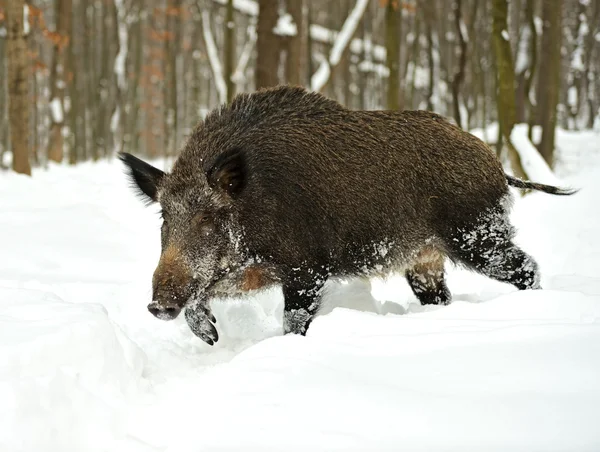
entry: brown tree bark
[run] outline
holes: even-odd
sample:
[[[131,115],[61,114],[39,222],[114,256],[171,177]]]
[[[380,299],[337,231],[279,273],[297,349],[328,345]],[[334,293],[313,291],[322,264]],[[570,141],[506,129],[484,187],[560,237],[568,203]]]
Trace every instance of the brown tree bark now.
[[[454,5],[454,18],[456,33],[458,37],[459,49],[459,59],[458,66],[453,78],[451,86],[452,90],[453,106],[453,111],[455,119],[459,127],[463,127],[460,109],[460,98],[459,100],[461,86],[464,80],[467,57],[467,46],[466,37],[462,34],[466,29],[466,25],[464,25],[462,17],[462,0],[455,0]]]
[[[279,45],[278,37],[273,32],[278,20],[278,0],[259,0],[259,13],[257,27],[257,52],[255,74],[255,89],[266,87],[278,85]]]
[[[3,161],[4,163],[3,154],[8,151],[9,143],[8,110],[7,109],[8,104],[7,97],[7,91],[6,80],[7,78],[5,61],[6,61],[5,39],[0,39],[0,64],[0,168],[4,168]]]
[[[435,12],[435,5],[432,5],[429,1],[427,4],[423,4],[423,14],[427,44],[427,62],[429,77],[427,95],[427,110],[434,110],[433,98],[434,94],[435,76],[434,45],[434,34]]]
[[[533,129],[535,122],[535,110],[536,106],[532,98],[532,90],[533,82],[536,72],[538,61],[538,51],[537,47],[538,39],[534,18],[534,0],[527,0],[526,6],[525,8],[526,18],[531,34],[531,40],[529,49],[530,53],[529,58],[529,67],[525,74],[524,91],[525,103],[527,107],[528,123],[528,138],[533,142]]]
[[[23,0],[12,0],[7,3],[6,12],[7,43],[6,45],[8,69],[9,117],[11,144],[13,155],[12,167],[15,172],[31,175],[31,168],[29,160],[29,107],[30,103],[28,86],[30,73],[27,52],[26,38],[24,27]]]
[[[78,160],[78,156],[83,154],[83,148],[85,144],[85,119],[84,117],[85,105],[82,98],[82,76],[79,65],[82,55],[81,56],[82,41],[73,39],[69,46],[68,67],[73,76],[69,84],[70,109],[69,114],[70,127],[73,137],[73,142],[69,149],[68,158],[70,164],[76,164]],[[75,36],[80,30],[81,24],[76,21],[71,21],[71,28],[69,32],[71,37]],[[74,18],[78,16],[79,11],[82,7],[81,2],[75,0],[73,7]]]
[[[166,97],[167,108],[165,108],[165,147],[164,151],[165,155],[172,155],[178,147],[179,113],[178,86],[179,78],[177,61],[181,51],[182,23],[181,19],[182,9],[182,0],[168,0],[168,11],[166,19],[167,26],[166,47],[165,93]]]
[[[95,160],[101,157],[106,157],[107,153],[109,133],[108,127],[110,114],[109,83],[112,71],[110,47],[111,43],[110,26],[112,22],[109,18],[110,14],[110,4],[103,1],[100,15],[100,34],[98,38],[101,46],[99,75],[95,89],[95,103],[96,107],[95,120],[92,128],[95,138],[93,145],[94,151],[93,156]]]
[[[410,53],[412,60],[410,75],[408,72],[409,68],[408,59],[407,57],[406,72],[406,78],[411,81],[409,87],[408,85],[407,108],[412,109],[416,109],[416,104],[415,100],[416,96],[416,73],[417,63],[420,51],[421,20],[421,16],[416,13],[414,21],[412,47]]]
[[[385,17],[385,35],[387,66],[389,73],[388,80],[387,103],[387,108],[391,110],[399,110],[401,107],[400,70],[400,46],[402,17],[401,12],[401,3],[397,0],[388,0],[387,3]]]
[[[87,12],[85,7],[82,10],[82,19],[84,22],[85,37],[84,62],[86,70],[86,75],[85,79],[87,83],[85,107],[86,111],[85,115],[88,133],[85,148],[90,150],[89,155],[94,160],[99,159],[99,149],[97,145],[98,127],[98,108],[96,92],[99,76],[96,47],[94,43],[98,41],[96,22],[96,8],[90,8]],[[86,157],[88,156],[86,151]]]
[[[540,123],[542,127],[542,137],[539,146],[539,151],[551,168],[553,165],[557,107],[560,89],[561,41],[562,34],[561,27],[562,4],[563,0],[543,1],[542,18],[544,25],[541,47],[541,53],[545,56],[541,60],[538,84],[538,103],[540,118]]]
[[[143,6],[142,0],[134,0],[132,8],[136,17],[134,21],[131,25],[128,41],[129,48],[128,53],[128,60],[132,61],[128,69],[130,82],[126,94],[125,107],[122,113],[125,115],[124,120],[123,143],[122,148],[128,152],[139,152],[140,139],[140,133],[138,125],[139,115],[140,110],[139,93],[141,91],[142,77],[141,70],[142,66],[143,46],[143,18],[141,13]]]
[[[50,82],[51,122],[47,152],[49,161],[60,162],[63,160],[63,148],[64,144],[63,135],[63,128],[65,124],[65,117],[64,98],[68,82],[67,65],[69,52],[70,38],[69,33],[71,28],[72,0],[56,0],[56,31],[59,37],[55,41],[53,51],[53,62],[50,77]]]
[[[593,73],[593,63],[595,60],[595,55],[600,51],[600,47],[596,44],[596,37],[600,32],[600,1],[595,1],[591,6],[591,10],[588,16],[588,24],[596,24],[590,30],[586,37],[584,50],[585,56],[585,75],[584,79],[585,83],[585,91],[588,107],[588,117],[587,128],[592,129],[594,126],[595,115],[598,107],[598,98],[593,93],[594,80]]]
[[[234,13],[233,0],[228,0],[226,11],[226,18],[224,24],[224,48],[225,53],[224,58],[224,75],[227,92],[227,101],[231,102],[235,94],[235,84],[232,79],[232,76],[235,69],[236,47]]]
[[[309,84],[308,59],[310,58],[308,51],[309,30],[307,17],[308,7],[305,0],[287,0],[287,9],[296,25],[297,33],[289,39],[288,51],[286,63],[286,75],[288,83],[306,86]]]
[[[515,176],[525,178],[526,174],[521,163],[520,157],[513,145],[510,136],[516,121],[515,92],[515,82],[514,67],[510,43],[507,37],[507,21],[508,5],[507,0],[493,0],[493,32],[494,52],[496,60],[497,80],[497,104],[499,123],[499,146],[497,152],[501,152],[500,137],[504,140],[507,146],[509,159]]]

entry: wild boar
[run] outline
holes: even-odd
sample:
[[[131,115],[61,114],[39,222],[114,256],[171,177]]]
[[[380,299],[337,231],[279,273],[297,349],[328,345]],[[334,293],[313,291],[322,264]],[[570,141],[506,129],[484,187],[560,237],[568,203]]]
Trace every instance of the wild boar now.
[[[139,193],[148,201],[160,203],[162,210],[162,253],[153,278],[153,296],[148,308],[158,319],[175,319],[184,307],[188,323],[196,335],[212,346],[219,338],[209,304],[214,297],[241,295],[280,283],[284,298],[284,332],[304,334],[320,306],[323,285],[330,277],[368,277],[402,271],[421,304],[447,304],[452,299],[444,277],[444,261],[448,260],[521,289],[540,288],[537,262],[513,243],[514,229],[507,218],[511,202],[509,186],[568,196],[572,191],[517,179],[505,174],[498,158],[485,143],[430,111],[353,111],[322,95],[298,87],[284,86],[236,96],[230,104],[212,111],[193,132],[168,174],[127,153],[121,156]]]

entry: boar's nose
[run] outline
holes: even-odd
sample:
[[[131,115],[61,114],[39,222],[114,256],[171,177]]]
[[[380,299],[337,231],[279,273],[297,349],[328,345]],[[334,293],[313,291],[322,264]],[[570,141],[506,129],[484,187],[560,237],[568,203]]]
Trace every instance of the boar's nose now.
[[[156,317],[162,320],[170,320],[174,319],[178,316],[181,311],[180,307],[173,303],[165,303],[153,302],[148,305],[148,310]]]

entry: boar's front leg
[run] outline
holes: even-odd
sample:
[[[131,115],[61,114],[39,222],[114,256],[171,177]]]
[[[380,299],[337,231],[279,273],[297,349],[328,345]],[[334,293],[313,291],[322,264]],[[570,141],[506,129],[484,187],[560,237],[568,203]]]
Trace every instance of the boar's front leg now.
[[[284,334],[291,333],[305,335],[308,328],[314,316],[317,312],[320,306],[323,287],[326,280],[326,275],[322,275],[315,272],[311,269],[293,272],[295,273],[288,278],[283,282],[284,305]]]
[[[185,319],[192,332],[198,337],[211,346],[218,341],[219,336],[215,326],[216,320],[214,316],[207,307],[200,303],[195,304],[185,308]]]

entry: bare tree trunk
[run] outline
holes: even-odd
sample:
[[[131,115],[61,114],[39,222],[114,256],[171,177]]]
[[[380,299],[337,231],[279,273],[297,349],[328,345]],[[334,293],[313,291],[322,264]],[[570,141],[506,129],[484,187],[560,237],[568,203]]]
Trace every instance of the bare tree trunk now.
[[[226,10],[226,18],[224,24],[224,38],[225,36],[224,45],[225,50],[224,63],[224,76],[226,84],[227,94],[227,101],[231,102],[235,94],[235,84],[232,78],[233,73],[235,69],[236,50],[235,29],[233,0],[228,0]]]
[[[512,143],[511,138],[511,133],[516,121],[515,95],[515,81],[514,68],[510,43],[507,39],[507,17],[508,7],[507,0],[494,0],[493,5],[493,35],[497,72],[497,104],[499,123],[499,143],[501,138],[505,141],[508,149],[508,154],[514,174],[518,177],[526,177],[519,155]],[[499,154],[502,147],[498,147]]]
[[[79,70],[78,63],[82,57],[81,53],[81,41],[77,42],[74,39],[70,46],[69,67],[73,74],[73,78],[70,84],[70,108],[69,115],[71,119],[71,129],[73,133],[73,143],[69,150],[69,164],[73,165],[77,163],[78,157],[84,155],[85,139],[85,115],[84,92],[83,88],[84,84],[82,75]],[[75,36],[78,30],[73,22],[71,29],[71,36]],[[83,7],[78,1],[79,7]]]
[[[561,28],[562,0],[555,0],[551,1],[544,1],[542,11],[544,27],[541,50],[544,57],[541,61],[540,73],[538,82],[540,95],[538,99],[539,111],[541,116],[542,136],[539,148],[540,152],[550,167],[553,167],[555,132],[557,119],[556,115],[560,89],[561,41],[562,32]]]
[[[131,90],[130,101],[130,109],[131,115],[127,129],[129,132],[130,149],[136,152],[140,152],[141,139],[140,141],[141,134],[139,126],[140,108],[141,110],[140,99],[140,87],[142,80],[142,64],[144,48],[143,34],[144,28],[144,20],[140,11],[136,27],[136,31],[133,35],[136,41],[136,45],[134,57],[134,62],[133,75],[134,85]],[[141,1],[139,1],[139,7],[141,11]]]
[[[312,35],[310,32],[311,26],[313,22],[313,18],[312,14],[313,8],[310,1],[306,1],[304,15],[306,22],[306,34],[307,48],[306,67],[304,71],[304,75],[306,82],[306,86],[310,86],[311,77],[314,72],[314,67],[313,60],[311,56],[314,48],[314,43]]]
[[[182,0],[169,0],[169,4],[172,8],[170,13],[167,18],[168,27],[167,46],[168,51],[166,57],[168,67],[166,73],[167,75],[166,86],[168,86],[168,103],[169,107],[166,110],[167,117],[165,133],[168,141],[165,151],[166,155],[172,155],[178,147],[179,116],[178,99],[178,84],[179,78],[177,61],[181,50],[181,33],[182,23],[181,18],[182,4]]]
[[[589,32],[585,39],[585,45],[584,49],[585,57],[585,75],[584,79],[585,83],[585,90],[588,107],[588,115],[587,128],[592,129],[594,126],[595,114],[597,106],[597,99],[594,95],[594,73],[593,64],[595,55],[600,49],[596,42],[596,37],[600,32],[600,2],[595,1],[592,6],[588,22],[595,25]],[[596,75],[599,73],[596,70]]]
[[[414,21],[414,32],[411,52],[412,58],[412,63],[410,66],[410,75],[408,72],[408,57],[407,60],[407,67],[406,71],[408,79],[411,83],[408,87],[408,103],[407,101],[408,108],[412,109],[416,108],[415,104],[416,78],[416,70],[420,52],[420,40],[421,16],[417,14]]]
[[[6,8],[7,49],[9,100],[9,116],[12,152],[13,152],[13,170],[19,173],[31,175],[31,168],[29,160],[29,92],[28,88],[29,78],[29,62],[27,56],[26,36],[24,26],[23,0],[10,0]]]
[[[426,37],[428,46],[427,47],[428,66],[429,76],[427,96],[427,110],[433,110],[434,106],[433,102],[435,78],[434,44],[433,29],[433,23],[435,19],[434,12],[434,5],[429,4],[424,7],[424,18]]]
[[[257,51],[255,75],[255,89],[266,87],[278,85],[279,45],[278,37],[273,32],[278,20],[278,0],[259,0],[259,13],[257,27]]]
[[[70,39],[69,33],[71,26],[72,3],[71,0],[56,0],[57,27],[56,28],[59,38],[55,40],[54,47],[54,55],[50,78],[50,89],[51,123],[47,153],[49,160],[59,162],[63,161],[63,128],[65,124],[65,118],[64,97],[68,81],[67,72],[67,61],[69,53]]]
[[[34,70],[31,77],[31,83],[33,107],[30,111],[30,115],[32,116],[31,125],[31,129],[33,132],[32,137],[33,143],[30,143],[30,160],[34,167],[40,164],[38,148],[39,144],[39,102],[40,91],[39,86],[39,76]],[[31,44],[32,38],[29,43],[32,48]]]
[[[527,107],[528,121],[528,137],[533,143],[533,129],[535,122],[535,109],[536,105],[532,97],[533,95],[532,88],[534,78],[536,74],[537,64],[537,32],[534,17],[534,0],[527,0],[525,11],[526,15],[526,18],[531,35],[530,36],[531,40],[529,49],[530,53],[529,58],[529,68],[525,73],[524,92],[525,102]]]
[[[5,152],[8,150],[9,142],[8,117],[7,104],[8,106],[7,95],[7,90],[6,79],[7,81],[6,67],[5,63],[7,59],[5,55],[6,50],[5,47],[5,39],[0,39],[0,168],[4,168],[4,161],[3,157]]]
[[[310,56],[308,52],[308,46],[309,32],[307,16],[308,7],[305,0],[287,0],[287,10],[290,14],[297,28],[297,32],[295,36],[290,37],[288,49],[286,74],[287,80],[290,84],[295,84],[307,86],[309,81],[308,76],[308,60]]]
[[[398,110],[401,108],[400,75],[400,49],[401,27],[402,16],[400,3],[397,1],[388,0],[385,15],[386,24],[385,39],[386,44],[387,66],[389,73],[388,79],[387,108],[391,110]]]
[[[142,63],[143,43],[142,4],[141,0],[134,0],[133,7],[135,20],[131,25],[128,41],[128,57],[132,62],[129,74],[131,83],[128,83],[128,92],[124,93],[126,97],[125,106],[123,110],[124,118],[123,143],[122,148],[128,152],[139,152],[139,139],[138,122],[140,106],[139,99],[139,93],[142,80],[141,73]]]
[[[86,137],[86,143],[85,148],[90,150],[91,158],[96,161],[99,157],[99,150],[97,145],[98,129],[98,124],[95,120],[98,118],[96,88],[98,82],[97,59],[94,43],[98,41],[96,30],[96,20],[95,7],[89,8],[84,7],[82,10],[85,20],[85,37],[84,63],[86,70],[86,79],[87,83],[85,109],[86,127],[89,133]],[[84,158],[88,157],[87,152]]]
[[[191,100],[194,104],[192,117],[189,119],[194,125],[200,117],[198,113],[201,106],[201,85],[202,81],[200,64],[200,59],[202,55],[200,50],[202,39],[202,15],[200,6],[196,3],[196,7],[192,9],[193,29],[192,40],[193,44],[192,59],[192,71],[191,96]]]
[[[470,68],[470,72],[466,72],[467,78],[465,82],[466,94],[463,90],[463,96],[467,117],[464,123],[468,131],[473,127],[473,120],[478,109],[479,101],[477,94],[478,84],[478,78],[482,76],[481,72],[480,62],[476,60],[475,51],[475,35],[479,1],[473,1],[470,15],[468,19],[467,36],[467,58]]]
[[[108,3],[103,3],[100,19],[101,25],[101,30],[100,41],[101,45],[100,68],[100,74],[97,80],[95,104],[97,108],[95,121],[93,122],[95,134],[95,147],[97,147],[97,154],[94,156],[96,160],[100,156],[105,157],[107,154],[108,138],[107,123],[107,117],[109,114],[109,83],[110,61],[110,40],[108,22],[109,11],[108,10]]]
[[[565,104],[566,108],[568,129],[579,130],[580,126],[579,121],[579,117],[582,105],[585,69],[584,62],[585,56],[584,52],[585,42],[585,34],[589,33],[586,14],[588,5],[584,2],[579,2],[576,14],[574,14],[573,27],[571,31],[571,41],[574,41],[573,49],[565,86],[567,97]]]
[[[454,5],[454,20],[459,43],[459,63],[451,84],[452,88],[453,106],[454,116],[458,126],[462,128],[463,126],[460,109],[460,91],[465,75],[465,71],[467,56],[467,37],[463,34],[467,31],[462,18],[462,0],[455,0]]]
[[[368,95],[368,73],[365,71],[358,70],[359,82],[359,109],[363,110],[367,108],[367,104],[366,99]],[[361,29],[363,43],[362,50],[363,52],[361,57],[363,61],[368,61],[370,58],[369,52],[370,48],[363,44],[368,40],[367,39],[370,34],[368,17],[362,21],[362,31]]]

